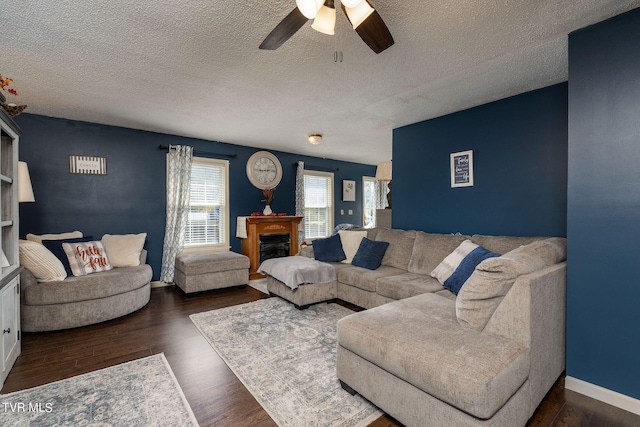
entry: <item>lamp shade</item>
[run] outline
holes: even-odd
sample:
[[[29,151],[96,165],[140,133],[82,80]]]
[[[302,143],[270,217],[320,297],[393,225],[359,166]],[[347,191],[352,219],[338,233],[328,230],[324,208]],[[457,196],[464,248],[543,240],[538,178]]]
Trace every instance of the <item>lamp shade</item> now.
[[[317,14],[311,27],[317,31],[329,35],[335,35],[336,12],[335,8],[331,8],[324,5],[319,9]]]
[[[375,179],[385,181],[392,181],[392,161],[387,161],[378,164],[377,167]]]
[[[371,15],[374,11],[370,4],[365,0],[363,0],[353,7],[347,7],[345,4],[345,9],[348,17],[351,22],[354,30]]]
[[[18,165],[18,202],[34,202],[35,200],[30,177],[27,163],[19,160]]]
[[[308,19],[314,19],[318,11],[322,6],[324,4],[324,0],[296,0],[296,4],[301,13]]]

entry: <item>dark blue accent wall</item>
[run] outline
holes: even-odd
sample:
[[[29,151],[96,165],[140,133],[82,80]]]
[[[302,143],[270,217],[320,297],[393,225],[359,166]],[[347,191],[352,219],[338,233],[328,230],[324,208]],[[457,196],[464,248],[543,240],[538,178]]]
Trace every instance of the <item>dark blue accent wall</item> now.
[[[568,284],[567,374],[571,376],[635,398],[640,399],[640,334],[638,330],[640,323],[640,269],[639,237],[640,233],[640,93],[640,8],[572,34],[569,38],[569,128],[568,243],[569,247]]]
[[[563,83],[434,119],[395,129],[393,135],[393,210],[392,219],[394,228],[411,229],[445,233],[482,234],[525,236],[545,235],[566,236],[567,104],[567,84]],[[474,167],[474,187],[450,188],[450,153],[473,149]]]
[[[31,233],[54,233],[75,230],[101,238],[103,234],[148,233],[146,244],[148,260],[154,271],[154,280],[159,279],[165,224],[166,194],[166,151],[159,150],[159,145],[189,145],[198,150],[231,154],[237,154],[238,158],[230,159],[230,231],[232,251],[241,252],[241,240],[235,237],[236,218],[264,209],[262,193],[250,183],[246,175],[246,162],[252,154],[261,149],[130,129],[28,114],[22,114],[15,119],[24,132],[20,141],[20,159],[28,163],[36,199],[36,203],[23,203],[20,207],[20,224],[21,236]],[[340,169],[334,173],[335,194],[335,223],[362,223],[362,176],[375,176],[375,166],[325,159],[275,151],[270,151],[278,157],[283,167],[283,178],[276,191],[276,198],[272,205],[274,212],[295,213],[295,163],[301,160],[310,165]],[[104,176],[75,175],[68,172],[68,157],[72,154],[107,157],[108,174]],[[356,180],[356,202],[341,202],[342,180]],[[348,215],[348,210],[353,210],[353,215]],[[346,215],[339,215],[342,208]]]

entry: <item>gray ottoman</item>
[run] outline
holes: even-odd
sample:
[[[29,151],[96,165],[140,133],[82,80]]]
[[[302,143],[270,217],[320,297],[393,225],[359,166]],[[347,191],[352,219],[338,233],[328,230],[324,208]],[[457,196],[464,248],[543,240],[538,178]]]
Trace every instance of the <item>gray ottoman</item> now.
[[[267,276],[267,285],[269,293],[280,297],[294,304],[297,309],[302,310],[307,308],[311,305],[321,302],[331,302],[337,298],[337,281],[325,283],[302,284],[294,290],[293,290],[277,279],[271,276]]]
[[[177,256],[175,261],[174,282],[187,294],[201,291],[224,288],[249,284],[249,270],[250,262],[248,257],[234,252],[228,252],[202,252],[184,253]]]

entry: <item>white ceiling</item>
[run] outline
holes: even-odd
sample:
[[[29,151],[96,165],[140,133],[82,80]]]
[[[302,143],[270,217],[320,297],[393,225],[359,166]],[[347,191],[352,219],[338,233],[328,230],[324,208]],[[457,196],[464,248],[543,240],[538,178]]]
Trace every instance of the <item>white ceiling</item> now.
[[[639,6],[640,0],[370,0],[389,28],[397,44],[376,56],[349,26],[340,10],[335,37],[323,35],[310,28],[310,22],[275,52],[257,49],[262,40],[295,6],[295,0],[245,1],[187,0],[2,0],[0,7],[0,74],[13,78],[19,97],[8,100],[29,106],[26,112],[303,154],[373,164],[391,158],[392,129],[567,80],[567,33]],[[323,143],[313,147],[305,139],[309,133],[324,133]],[[344,54],[344,62],[335,63],[332,56],[336,47]]]

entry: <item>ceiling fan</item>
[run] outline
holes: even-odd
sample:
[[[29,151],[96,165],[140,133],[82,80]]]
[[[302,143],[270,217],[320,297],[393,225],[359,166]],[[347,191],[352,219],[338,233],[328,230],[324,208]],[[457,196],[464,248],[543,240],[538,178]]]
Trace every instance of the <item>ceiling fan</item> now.
[[[259,48],[267,50],[274,50],[278,48],[298,31],[309,19],[313,19],[312,28],[326,34],[333,35],[335,30],[336,12],[334,0],[296,0],[297,7],[280,22],[263,41]],[[376,53],[380,53],[395,43],[386,25],[379,14],[367,0],[340,0],[341,7],[354,29],[365,43]]]

